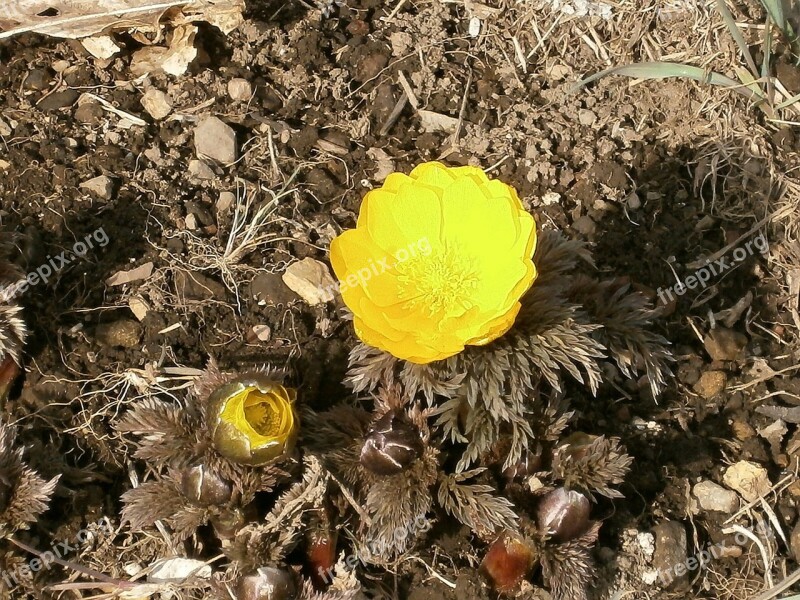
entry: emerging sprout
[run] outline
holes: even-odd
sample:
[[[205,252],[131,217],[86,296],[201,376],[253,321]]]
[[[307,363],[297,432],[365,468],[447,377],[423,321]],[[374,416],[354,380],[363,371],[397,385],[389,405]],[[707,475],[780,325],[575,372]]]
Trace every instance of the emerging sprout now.
[[[559,543],[566,542],[578,538],[588,530],[590,526],[589,518],[590,508],[589,500],[582,493],[575,491],[569,491],[564,488],[557,488],[544,496],[538,509],[537,518],[539,528],[542,533]]]
[[[261,567],[253,574],[241,577],[238,582],[236,592],[236,600],[294,600],[297,596],[297,590],[293,578],[287,571],[273,567]]]
[[[490,581],[495,589],[502,593],[515,591],[519,585],[534,565],[536,558],[532,546],[510,532],[506,531],[490,546],[481,564],[480,570]]]
[[[207,506],[224,505],[230,501],[233,490],[231,482],[227,481],[203,465],[195,465],[184,470],[181,475],[181,489],[185,497],[198,506]]]
[[[360,456],[360,461],[363,467],[378,475],[385,476],[397,474],[407,469],[422,455],[424,448],[419,429],[405,418],[401,412],[393,410],[388,412],[374,423],[364,442]]]
[[[294,412],[295,390],[283,386],[260,374],[251,374],[238,377],[216,390],[209,399],[213,442],[216,450],[227,459],[246,465],[262,465],[274,461],[291,452],[298,434],[298,419]]]
[[[534,449],[528,449],[524,450],[522,456],[518,462],[503,470],[503,476],[510,482],[519,479],[523,479],[531,476],[542,469],[543,461],[543,454],[541,446],[537,444]]]

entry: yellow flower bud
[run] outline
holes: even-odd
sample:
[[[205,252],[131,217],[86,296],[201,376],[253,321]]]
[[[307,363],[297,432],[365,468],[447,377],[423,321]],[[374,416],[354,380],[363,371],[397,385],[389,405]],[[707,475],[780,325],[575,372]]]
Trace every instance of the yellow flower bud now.
[[[224,457],[234,462],[250,465],[261,465],[274,461],[292,451],[297,437],[299,423],[293,407],[296,396],[295,390],[283,386],[260,374],[251,374],[238,377],[215,391],[209,399],[209,416],[211,420],[214,447]]]

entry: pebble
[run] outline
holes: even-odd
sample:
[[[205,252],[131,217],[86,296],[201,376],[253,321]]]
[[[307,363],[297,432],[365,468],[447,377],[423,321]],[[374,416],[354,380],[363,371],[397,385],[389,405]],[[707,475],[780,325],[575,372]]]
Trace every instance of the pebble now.
[[[230,209],[234,204],[236,197],[234,193],[226,191],[220,193],[216,205],[216,211],[219,213],[224,213]]]
[[[75,89],[66,89],[48,95],[40,101],[37,105],[38,108],[43,111],[52,111],[71,106],[77,101],[79,94]]]
[[[156,120],[160,120],[169,115],[173,107],[171,100],[164,92],[154,88],[149,88],[144,94],[141,99],[141,104],[149,115]]]
[[[84,124],[95,125],[101,122],[104,112],[102,106],[96,102],[85,102],[76,109],[74,116],[77,121]]]
[[[705,348],[711,358],[716,361],[730,361],[734,360],[745,346],[748,340],[746,336],[740,333],[724,327],[717,327],[710,332],[705,338],[704,343]]]
[[[42,91],[48,88],[51,81],[52,81],[52,77],[48,71],[44,69],[33,69],[28,73],[23,82],[23,87],[29,90]]]
[[[216,176],[214,172],[208,164],[201,160],[194,159],[189,161],[188,170],[189,175],[195,179],[200,180],[213,180]]]
[[[578,232],[588,237],[593,235],[596,230],[596,223],[587,215],[578,218],[573,224],[573,228]]]
[[[176,291],[179,297],[188,300],[204,300],[215,299],[224,300],[226,296],[226,288],[220,283],[200,273],[182,270],[178,270],[175,274],[175,281]]]
[[[719,394],[725,389],[727,381],[726,374],[722,371],[711,370],[713,371],[704,371],[694,386],[694,390],[704,399],[709,399]]]
[[[739,461],[725,470],[723,477],[723,482],[730,488],[736,491],[748,502],[752,502],[768,494],[771,486],[766,469],[755,463],[748,461]]]
[[[664,521],[656,526],[653,530],[655,538],[655,548],[653,556],[653,567],[662,575],[659,579],[666,589],[675,590],[687,585],[689,579],[689,572],[686,565],[688,559],[687,552],[687,537],[685,528],[682,523],[675,521]]]
[[[80,189],[90,192],[103,199],[107,200],[111,199],[113,191],[113,182],[109,176],[102,175],[81,183],[79,186]]]
[[[252,86],[246,79],[240,78],[234,78],[228,82],[227,86],[228,94],[233,101],[248,101],[252,96],[253,91]]]
[[[96,330],[96,339],[102,344],[107,346],[118,347],[131,348],[138,345],[142,335],[142,327],[138,322],[130,319],[123,319],[114,322],[99,324]]]
[[[283,281],[290,289],[296,293],[307,303],[312,306],[332,301],[335,297],[334,292],[336,284],[326,265],[312,258],[308,257],[290,265],[283,274]]]
[[[298,300],[298,296],[285,284],[281,275],[276,273],[261,273],[252,280],[250,287],[250,296],[260,305],[285,305]]]
[[[739,500],[736,493],[721,486],[709,480],[696,483],[692,491],[694,498],[702,510],[731,514],[736,511],[739,505]]]
[[[586,109],[581,109],[578,114],[578,118],[581,125],[586,126],[592,126],[597,120],[597,115],[593,111]]]
[[[194,131],[194,139],[195,147],[198,157],[206,157],[224,164],[229,164],[234,162],[237,156],[236,139],[234,130],[217,117],[208,117],[198,124]]]

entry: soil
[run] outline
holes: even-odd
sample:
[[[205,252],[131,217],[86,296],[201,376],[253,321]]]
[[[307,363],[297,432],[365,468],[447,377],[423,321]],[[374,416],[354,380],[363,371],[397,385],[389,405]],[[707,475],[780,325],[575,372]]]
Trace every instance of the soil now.
[[[800,144],[796,126],[774,122],[734,93],[679,79],[637,82],[612,75],[570,94],[576,80],[610,66],[671,56],[730,74],[743,61],[715,12],[701,8],[630,7],[620,2],[611,19],[566,16],[548,2],[496,3],[482,12],[473,2],[401,3],[400,9],[371,0],[349,0],[324,7],[266,1],[250,8],[245,24],[228,37],[203,24],[198,35],[199,57],[182,77],[156,74],[136,79],[128,68],[138,43],[121,35],[122,52],[106,64],[91,57],[79,43],[27,34],[0,42],[0,117],[13,131],[0,139],[0,211],[3,230],[16,232],[21,263],[27,272],[89,237],[96,245],[22,298],[31,335],[25,349],[26,371],[5,405],[5,418],[17,424],[30,464],[46,477],[62,475],[51,509],[18,538],[39,549],[69,538],[104,515],[118,522],[121,495],[136,470],[129,445],[110,425],[126,406],[144,394],[147,379],[164,366],[202,368],[212,356],[228,369],[274,364],[296,373],[304,400],[318,410],[349,393],[341,384],[355,337],[339,301],[312,307],[286,288],[279,275],[293,260],[312,257],[326,263],[329,240],[354,223],[361,199],[388,169],[405,172],[424,160],[480,165],[516,188],[540,225],[591,243],[599,274],[624,278],[659,304],[658,291],[696,272],[690,264],[721,250],[760,223],[771,249],[754,253],[701,289],[666,302],[655,328],[673,344],[676,378],[655,402],[643,381],[603,387],[596,398],[575,390],[576,429],[620,437],[635,461],[619,500],[602,503],[596,518],[604,520],[597,552],[598,576],[592,598],[751,598],[764,587],[768,571],[778,580],[797,568],[794,544],[774,540],[769,570],[754,544],[690,573],[687,588],[666,590],[646,578],[655,568],[648,532],[664,520],[683,522],[689,534],[687,557],[724,538],[729,514],[690,511],[690,488],[701,479],[721,482],[725,467],[744,459],[765,466],[775,487],[766,499],[788,540],[798,521],[796,424],[774,444],[758,433],[775,421],[753,410],[761,403],[797,406],[797,291],[789,286],[800,259],[794,236]],[[394,598],[493,598],[475,570],[483,549],[467,530],[444,530],[433,534],[423,555],[455,590],[414,562],[398,572]],[[259,204],[284,187],[266,241],[225,273],[211,260],[224,246],[234,216],[219,204],[222,192],[243,193],[242,181]],[[69,559],[117,578],[162,556],[159,544],[122,533],[115,539],[83,546]],[[241,159],[231,166],[212,165],[213,179],[200,179],[192,172],[194,123],[212,113],[235,129]],[[410,102],[392,123],[389,118],[403,93],[404,77],[421,108],[460,119],[460,135],[425,129]],[[713,360],[703,342],[715,322],[746,336],[744,350],[724,360]],[[81,597],[41,591],[45,585],[77,578],[68,568],[54,567],[9,597]],[[174,104],[169,118],[154,121],[141,106],[142,93],[150,86],[166,93]],[[77,98],[87,91],[146,122],[141,126]],[[798,74],[787,52],[774,60],[790,93],[798,93]],[[149,278],[111,286],[108,277],[149,263],[154,266]],[[226,86],[232,78],[246,78],[255,90],[250,101],[231,101]],[[101,174],[112,179],[108,198],[80,186]],[[737,15],[746,23],[762,24],[765,16],[749,1]],[[4,541],[0,558],[6,569],[25,553]],[[735,520],[751,529],[767,512],[755,506]],[[483,28],[477,38],[469,35],[469,20],[477,9]],[[134,317],[132,301],[149,307],[143,319]],[[252,334],[259,324],[270,327],[267,342]],[[731,308],[749,296],[747,307],[727,321]],[[456,560],[436,563],[439,548]],[[784,373],[760,378],[755,367]],[[514,40],[529,58],[522,68]]]

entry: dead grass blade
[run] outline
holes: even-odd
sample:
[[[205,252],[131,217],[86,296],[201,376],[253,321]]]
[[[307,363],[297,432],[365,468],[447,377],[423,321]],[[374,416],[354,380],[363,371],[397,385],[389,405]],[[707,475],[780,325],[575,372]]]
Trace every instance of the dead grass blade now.
[[[726,0],[717,0],[717,7],[730,33],[740,50],[754,78],[759,78],[759,71],[750,52],[747,44],[736,22],[727,5]]]
[[[658,61],[638,63],[610,68],[594,74],[580,81],[569,89],[569,94],[574,93],[591,83],[609,75],[621,75],[634,78],[644,79],[689,78],[704,84],[710,84],[730,89],[752,101],[764,101],[763,96],[738,82],[722,74],[697,67],[680,63]]]

